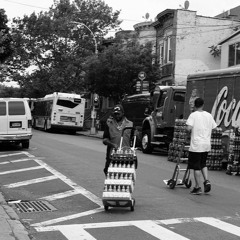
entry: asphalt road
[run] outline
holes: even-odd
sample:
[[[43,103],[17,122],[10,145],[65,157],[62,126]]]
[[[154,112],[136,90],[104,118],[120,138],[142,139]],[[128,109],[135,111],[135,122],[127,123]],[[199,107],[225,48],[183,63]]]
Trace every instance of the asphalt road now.
[[[88,240],[133,239],[143,240],[148,239],[200,239],[240,239],[240,209],[239,202],[240,196],[239,177],[226,175],[224,171],[210,171],[209,175],[212,183],[212,191],[208,195],[194,196],[188,193],[191,191],[184,186],[177,186],[172,190],[162,181],[171,178],[176,164],[167,160],[167,156],[160,153],[155,153],[151,155],[146,155],[139,151],[137,153],[139,163],[135,187],[133,194],[136,201],[135,209],[132,213],[129,208],[111,208],[108,212],[104,211],[102,204],[102,195],[105,177],[102,170],[105,162],[105,147],[99,139],[76,135],[50,133],[34,130],[34,134],[28,151],[24,151],[18,147],[0,147],[0,180],[5,198],[14,207],[34,239],[41,240],[50,240],[54,239],[63,240],[79,240],[84,239]],[[37,212],[21,212],[16,207],[18,202],[22,203],[26,201],[46,201],[49,205],[50,210],[45,210]],[[181,164],[181,168],[185,168],[187,164]]]

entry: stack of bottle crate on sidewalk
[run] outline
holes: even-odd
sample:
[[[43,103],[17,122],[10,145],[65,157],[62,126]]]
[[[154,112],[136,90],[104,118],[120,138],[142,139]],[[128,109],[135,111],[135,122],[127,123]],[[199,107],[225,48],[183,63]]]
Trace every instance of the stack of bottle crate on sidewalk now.
[[[168,158],[169,161],[178,162],[187,162],[188,160],[188,151],[190,143],[190,134],[188,130],[187,131],[186,119],[176,119],[175,124],[173,139],[172,143],[169,145]],[[211,150],[208,155],[207,162],[207,166],[209,170],[222,170],[223,151],[222,146],[222,130],[221,128],[217,128],[212,131],[211,140]],[[239,146],[239,154],[240,152],[240,144]],[[240,137],[239,140],[240,142]]]
[[[236,174],[234,175],[240,175],[240,134],[239,129],[234,130],[236,131],[232,130],[230,131],[229,138],[229,147],[228,162],[226,174],[227,174],[231,175],[234,171]]]
[[[211,150],[208,154],[207,162],[206,163],[209,170],[222,170],[223,151],[222,144],[222,137],[223,131],[222,133],[222,128],[218,127],[219,128],[213,129],[211,137]]]

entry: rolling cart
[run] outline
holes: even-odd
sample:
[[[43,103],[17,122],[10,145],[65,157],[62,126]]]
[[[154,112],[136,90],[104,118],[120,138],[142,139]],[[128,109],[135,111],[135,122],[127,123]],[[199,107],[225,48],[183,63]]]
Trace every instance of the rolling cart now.
[[[165,184],[167,184],[171,190],[175,188],[175,186],[180,186],[184,185],[188,188],[190,188],[192,184],[192,182],[190,178],[190,169],[186,168],[184,169],[180,168],[180,164],[181,158],[177,158],[177,162],[171,179],[167,180],[163,180]],[[180,172],[184,172],[183,177],[182,179],[179,179],[179,176]],[[185,147],[181,148],[186,151],[187,149],[188,151],[189,146],[185,146]]]
[[[102,200],[105,210],[108,211],[109,207],[130,207],[131,211],[134,211],[135,200],[132,196],[134,189],[135,181],[136,179],[137,159],[135,146],[136,142],[136,137],[135,128],[131,127],[127,127],[122,130],[120,145],[117,150],[113,149],[110,157],[111,159],[110,166],[109,166],[106,178],[104,182],[104,189],[102,197]],[[122,147],[123,137],[124,131],[128,129],[134,130],[134,134],[133,145],[132,147]]]

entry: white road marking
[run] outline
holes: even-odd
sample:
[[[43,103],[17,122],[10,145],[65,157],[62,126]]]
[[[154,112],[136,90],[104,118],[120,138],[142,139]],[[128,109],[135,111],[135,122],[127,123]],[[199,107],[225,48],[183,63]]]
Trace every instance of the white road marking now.
[[[221,220],[210,217],[203,217],[199,218],[194,218],[197,220],[204,223],[212,226],[221,230],[232,234],[240,237],[240,227],[238,227],[234,225],[221,221]]]
[[[73,190],[68,191],[61,193],[43,197],[39,199],[45,200],[52,201],[72,196],[77,194],[81,194],[93,202],[100,206],[100,208],[95,209],[83,212],[68,216],[47,221],[39,224],[39,226],[48,224],[52,224],[73,219],[78,218],[89,215],[103,211],[102,200],[95,195],[84,188],[78,185],[59,172],[54,169],[33,155],[29,153],[24,151],[24,152],[17,153],[4,155],[5,158],[10,156],[23,154],[27,155],[29,159],[22,159],[7,161],[3,164],[25,161],[29,160],[33,160],[40,165],[36,167],[22,169],[3,172],[0,172],[0,175],[13,173],[20,172],[28,170],[32,170],[45,168],[45,169],[53,174],[53,176],[23,181],[6,185],[4,186],[10,188],[41,182],[47,181],[55,179],[59,179],[72,188]]]
[[[0,158],[8,157],[13,156],[24,154],[27,155],[26,152],[19,152],[15,153],[8,154],[2,155],[0,155]]]
[[[198,221],[193,218],[177,218],[175,219],[160,220],[156,220],[156,223],[160,224],[169,225],[177,224],[187,222],[196,222]]]
[[[42,182],[44,182],[52,180],[58,179],[57,176],[51,175],[53,176],[50,176],[39,178],[23,181],[15,183],[9,184],[4,185],[4,187],[9,188],[14,188],[27,185],[34,184]]]
[[[76,226],[66,226],[65,228],[65,226],[60,230],[63,235],[69,240],[98,240],[95,238],[90,234],[82,228],[80,228],[76,229]]]
[[[33,160],[39,164],[40,166],[15,170],[10,171],[0,172],[1,175],[44,168],[53,174],[52,176],[29,180],[6,185],[4,186],[11,188],[41,182],[47,181],[59,178],[74,189],[63,193],[56,194],[42,198],[53,200],[77,194],[82,194],[94,202],[100,205],[100,208],[76,214],[30,225],[40,232],[51,231],[59,231],[69,240],[73,240],[77,239],[82,240],[97,240],[84,229],[93,228],[107,228],[112,227],[135,226],[160,240],[188,240],[188,239],[178,234],[159,225],[167,225],[191,222],[201,222],[203,223],[240,237],[240,227],[222,221],[211,217],[189,218],[184,218],[161,220],[126,221],[120,222],[91,223],[89,224],[65,225],[47,226],[57,223],[73,219],[103,211],[102,203],[100,199],[92,193],[81,187],[48,165],[27,152],[19,152],[21,153],[8,154],[0,156],[2,158],[16,155],[25,154],[30,158],[26,159],[21,159],[3,162],[1,164],[5,164]],[[225,219],[232,218],[230,217],[225,217]]]
[[[100,198],[95,195],[84,188],[80,186],[76,185],[78,184],[72,181],[72,180],[68,178],[64,175],[54,169],[42,161],[37,159],[38,160],[35,160],[38,164],[50,172],[54,175],[56,176],[72,188],[77,190],[81,194],[85,196],[87,198],[101,207],[102,207],[102,202]],[[49,198],[50,200],[50,196],[48,196]]]
[[[158,239],[165,240],[190,240],[174,232],[163,227],[158,225],[152,221],[137,221],[139,222],[134,222],[134,224],[133,225],[144,231]]]
[[[48,201],[53,201],[55,200],[64,198],[73,196],[79,194],[83,194],[83,192],[80,188],[79,191],[76,187],[76,189],[60,193],[44,197],[41,197],[40,199]]]
[[[0,172],[0,175],[4,175],[18,172],[30,171],[38,169],[42,169],[44,167],[42,166],[37,166],[35,167],[25,168],[13,170],[8,171]]]
[[[158,239],[163,240],[176,240],[174,239],[183,240],[189,240],[189,239],[170,230],[159,225],[163,224],[164,225],[169,225],[178,223],[195,222],[201,222],[218,228],[229,233],[239,236],[239,227],[235,226],[236,225],[229,224],[218,219],[206,217],[199,218],[185,218],[161,220],[147,220],[131,221],[111,222],[93,223],[83,224],[61,225],[49,226],[45,227],[41,226],[35,227],[36,231],[41,232],[58,231],[62,233],[68,240],[76,240],[74,239],[83,240],[98,240],[88,233],[85,229],[95,229],[104,228],[134,226],[138,228],[143,231],[144,231]],[[224,219],[228,219],[232,217],[224,217]],[[239,217],[235,217],[235,219],[239,220]]]
[[[11,160],[3,162],[0,163],[0,165],[4,165],[7,164],[21,162],[34,160],[30,158],[25,158],[25,159]]]
[[[54,219],[38,223],[32,224],[31,225],[31,226],[36,227],[40,228],[38,229],[43,229],[44,226],[52,225],[57,223],[66,221],[78,218],[85,216],[91,215],[96,213],[104,211],[105,210],[101,207],[96,209],[95,209],[79,213],[67,216]]]

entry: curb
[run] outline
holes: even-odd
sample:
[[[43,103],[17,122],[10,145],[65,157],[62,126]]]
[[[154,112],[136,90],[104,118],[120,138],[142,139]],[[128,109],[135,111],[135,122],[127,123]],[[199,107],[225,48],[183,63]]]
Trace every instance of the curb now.
[[[30,240],[30,238],[28,232],[20,220],[19,216],[17,214],[12,207],[9,206],[6,202],[1,192],[0,193],[0,232],[1,236],[0,238],[6,240]]]
[[[103,131],[99,131],[95,134],[90,134],[90,131],[81,131],[83,132],[80,131],[76,133],[78,134],[76,135],[81,135],[89,137],[99,138],[102,139],[103,137]]]

